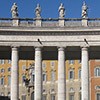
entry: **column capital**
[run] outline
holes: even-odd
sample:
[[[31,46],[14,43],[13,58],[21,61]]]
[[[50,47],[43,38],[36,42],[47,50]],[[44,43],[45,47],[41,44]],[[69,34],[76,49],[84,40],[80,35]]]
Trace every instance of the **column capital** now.
[[[35,47],[35,51],[41,51],[43,47],[41,46],[37,47]]]
[[[14,51],[18,51],[19,47],[20,46],[11,46],[12,50]]]
[[[58,51],[64,51],[66,47],[58,47]]]
[[[80,48],[89,48],[90,46],[85,44],[83,45],[81,45]]]
[[[82,51],[88,51],[89,46],[81,46]]]

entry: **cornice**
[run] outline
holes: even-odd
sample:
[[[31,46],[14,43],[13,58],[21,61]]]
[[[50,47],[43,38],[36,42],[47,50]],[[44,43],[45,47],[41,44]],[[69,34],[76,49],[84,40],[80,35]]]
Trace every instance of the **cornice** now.
[[[32,36],[30,35],[35,36],[33,35],[37,36],[41,36],[39,35],[44,36],[57,36],[55,35],[60,36],[68,36],[66,35],[71,36],[79,35],[77,36],[84,35],[100,35],[100,30],[92,31],[93,30],[89,31],[59,31],[61,30],[57,31],[45,31],[47,30],[43,31],[38,31],[40,30],[36,31],[30,31],[32,30],[28,31],[24,31],[26,30],[22,31],[18,30],[19,31],[7,30],[2,31],[1,29],[0,34],[1,35],[25,35],[29,36],[27,35]]]

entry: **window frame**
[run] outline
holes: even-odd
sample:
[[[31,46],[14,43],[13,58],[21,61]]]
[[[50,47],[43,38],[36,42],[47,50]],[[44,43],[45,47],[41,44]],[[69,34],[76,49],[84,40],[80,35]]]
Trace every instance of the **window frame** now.
[[[5,84],[5,80],[3,75],[0,79],[0,85],[4,85]],[[3,82],[2,80],[3,78]]]
[[[76,62],[73,60],[69,60],[69,64],[74,64]]]
[[[94,72],[95,77],[100,77],[99,73],[100,75],[100,66],[97,67],[95,67]],[[97,69],[99,69],[98,72],[97,74]]]
[[[43,78],[42,78],[45,83],[47,81],[47,77],[46,73],[44,73],[42,74]]]
[[[71,69],[69,71],[69,75],[67,76],[69,76],[69,80],[73,80],[74,78],[74,71],[75,70]],[[72,78],[70,77],[71,73],[70,72],[73,72],[72,74]]]
[[[56,76],[55,73],[56,75],[55,71],[52,70],[51,73],[51,81],[55,81],[56,80]]]
[[[80,67],[78,70],[78,78],[81,79],[81,73],[82,71]]]
[[[8,75],[7,79],[8,77],[8,84],[10,87],[11,83],[11,75]]]
[[[99,94],[100,96],[100,92],[97,92],[96,95],[96,100],[98,100],[97,95]]]

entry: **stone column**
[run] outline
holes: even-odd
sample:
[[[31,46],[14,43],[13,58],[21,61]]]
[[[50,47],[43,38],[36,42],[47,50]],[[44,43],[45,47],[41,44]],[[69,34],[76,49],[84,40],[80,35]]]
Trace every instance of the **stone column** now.
[[[59,47],[61,48],[58,48],[58,100],[66,100],[66,74],[65,61],[65,52],[63,47]]]
[[[37,47],[36,49],[35,47],[35,100],[42,100],[42,58],[41,47]]]
[[[18,100],[19,98],[19,73],[18,60],[19,59],[18,54],[18,48],[16,47],[12,47],[12,61],[11,74],[11,100]]]
[[[82,81],[81,79],[82,85],[82,100],[89,100],[89,63],[88,59],[89,61],[88,54],[88,48],[87,47],[83,47],[82,50]]]

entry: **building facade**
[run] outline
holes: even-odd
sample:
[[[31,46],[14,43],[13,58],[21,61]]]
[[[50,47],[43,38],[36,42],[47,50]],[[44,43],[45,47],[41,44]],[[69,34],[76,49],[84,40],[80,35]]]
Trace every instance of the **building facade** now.
[[[34,70],[34,61],[30,61],[22,60],[20,61],[19,62],[19,96],[20,100],[24,100],[28,98],[31,100],[35,97],[33,95],[34,93],[34,75],[35,77]],[[58,61],[54,60],[51,61],[47,60],[48,61],[43,61],[42,65],[43,71],[43,100],[57,100],[57,94],[58,74]],[[66,81],[67,99],[72,98],[76,99],[80,98],[81,90],[81,73],[80,75],[81,70],[81,66],[80,61],[76,60],[68,60],[70,61],[66,61]],[[10,96],[11,76],[11,61],[9,60],[1,60],[0,70],[1,72],[0,78],[1,82],[0,87],[1,95],[8,96]],[[29,78],[30,80],[30,84],[32,84],[32,86],[25,86],[25,82],[24,80],[25,78]],[[32,65],[32,69],[30,69],[31,67]],[[28,69],[30,70],[27,70]],[[30,71],[31,70],[33,71]]]
[[[19,96],[20,100],[34,100],[34,90],[35,72],[35,68],[34,70],[35,65],[34,60],[20,60],[19,63]],[[79,60],[67,60],[66,63],[66,97],[67,97],[66,100],[81,100],[81,61]],[[58,91],[57,87],[58,83],[58,61],[56,60],[45,60],[42,62],[43,76],[43,100],[57,100],[57,95]],[[92,60],[91,59],[89,68],[90,72],[90,92],[90,100],[99,100],[100,96],[100,61],[98,60]],[[11,83],[11,60],[0,60],[0,95],[2,96],[6,96],[10,97],[11,93],[10,89]],[[25,83],[24,79],[30,79],[28,86],[25,85]]]
[[[65,18],[65,9],[62,2],[58,9],[59,13],[59,18],[54,19],[50,18],[41,18],[41,8],[39,4],[36,6],[35,12],[36,18],[19,18],[18,8],[15,2],[11,8],[12,18],[0,18],[0,59],[11,59],[11,65],[9,60],[1,60],[2,65],[1,66],[1,91],[1,95],[11,96],[11,100],[19,100],[17,99],[26,100],[34,99],[37,100],[42,100],[42,98],[45,100],[74,100],[78,100],[82,98],[82,100],[91,100],[93,95],[95,99],[99,100],[100,98],[99,88],[100,88],[99,82],[100,70],[99,65],[91,67],[92,61],[89,68],[89,60],[96,59],[100,59],[99,53],[100,51],[100,19],[96,18],[97,19],[88,18],[87,7],[85,3],[83,3],[82,10],[82,18]],[[81,58],[81,64],[79,63]],[[9,84],[11,79],[11,85]],[[91,90],[94,89],[94,92]],[[93,63],[96,64],[98,63]]]

